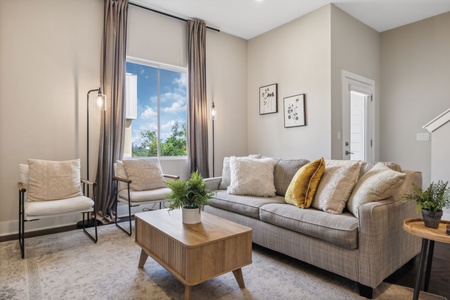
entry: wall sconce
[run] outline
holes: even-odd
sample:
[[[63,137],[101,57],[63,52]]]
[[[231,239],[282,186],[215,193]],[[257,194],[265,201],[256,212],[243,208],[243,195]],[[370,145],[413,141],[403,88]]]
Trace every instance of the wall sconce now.
[[[215,149],[214,132],[214,123],[216,119],[216,109],[215,104],[216,103],[212,102],[211,114],[212,126],[212,162],[213,178],[215,175]]]
[[[87,155],[86,159],[87,163],[87,178],[85,179],[89,180],[89,167],[90,169],[89,160],[89,144],[90,146],[89,139],[90,141],[89,134],[89,125],[90,121],[89,112],[89,96],[91,92],[98,92],[96,98],[97,98],[96,102],[99,107],[104,109],[102,110],[106,112],[106,95],[103,94],[101,89],[100,87],[97,89],[93,89],[88,91],[87,96]],[[87,191],[87,196],[89,196],[89,191]]]

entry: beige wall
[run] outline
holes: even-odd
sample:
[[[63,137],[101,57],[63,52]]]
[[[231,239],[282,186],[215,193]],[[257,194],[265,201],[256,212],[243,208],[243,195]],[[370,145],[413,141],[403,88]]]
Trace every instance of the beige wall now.
[[[17,232],[18,204],[16,184],[19,180],[18,163],[26,163],[28,158],[58,160],[82,158],[82,175],[85,174],[86,144],[86,92],[100,85],[102,27],[103,23],[103,0],[44,0],[36,1],[16,0],[12,1],[0,1],[0,163],[0,188],[2,192],[0,199],[0,236]],[[246,153],[246,41],[229,35],[207,30],[208,95],[216,102],[219,116],[216,125],[216,135],[224,135],[216,138],[216,170],[221,170],[221,156],[225,153]],[[185,23],[130,6],[129,13],[129,55],[178,66],[186,66]],[[98,144],[99,116],[96,112],[95,101],[91,101],[91,178],[95,177]],[[185,159],[174,159],[162,162],[163,172],[187,176],[187,163]],[[55,227],[76,222],[79,217],[28,223],[27,228]]]
[[[330,6],[326,6],[285,25],[252,39],[248,43],[248,93],[248,149],[250,153],[256,153],[283,158],[299,158],[316,159],[320,157],[331,158],[330,130],[331,124],[330,89],[330,61],[331,57],[330,22]],[[284,128],[283,97],[306,93],[306,115],[307,127]],[[259,115],[259,88],[274,83],[278,83],[278,114]]]
[[[98,88],[100,83],[100,64],[103,4],[102,0],[47,0],[35,1],[17,0],[15,1],[0,1],[0,164],[0,189],[2,193],[0,200],[0,235],[5,232],[17,232],[17,223],[8,223],[18,219],[18,192],[15,184],[19,181],[18,163],[26,163],[28,158],[59,160],[82,158],[82,175],[85,175],[86,141],[86,94],[88,90]],[[95,101],[91,101],[91,150],[98,144],[98,135],[93,134],[99,129],[99,114],[96,114]],[[92,171],[96,166],[96,151],[91,151]],[[32,222],[28,226],[35,226]]]
[[[422,126],[450,107],[450,36],[449,32],[450,24],[450,12],[441,15],[381,33],[381,147],[380,152],[382,160],[399,162],[402,167],[423,171],[423,185],[429,185],[431,178],[431,145],[430,141],[422,142],[416,141],[416,133],[426,132]]]
[[[379,126],[378,118],[379,112],[380,70],[380,40],[379,33],[346,13],[333,5],[331,5],[331,93],[331,146],[332,144],[331,155],[333,159],[342,159],[342,140],[338,139],[338,133],[342,133],[342,126],[343,122],[342,113],[342,70],[356,74],[375,81],[375,93],[374,97],[375,109],[375,145],[378,146],[379,142]],[[374,161],[376,161],[380,158],[376,155]],[[376,154],[379,152],[377,148]]]

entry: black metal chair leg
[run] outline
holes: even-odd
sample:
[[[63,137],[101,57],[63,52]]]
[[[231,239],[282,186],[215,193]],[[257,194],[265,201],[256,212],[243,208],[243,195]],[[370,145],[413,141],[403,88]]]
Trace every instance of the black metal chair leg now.
[[[116,214],[115,225],[121,229],[123,231],[130,236],[132,235],[132,230],[131,213],[130,188],[128,182],[128,203],[129,221],[129,232],[117,223],[117,215],[118,199],[118,189],[116,186],[116,205],[115,212]]]

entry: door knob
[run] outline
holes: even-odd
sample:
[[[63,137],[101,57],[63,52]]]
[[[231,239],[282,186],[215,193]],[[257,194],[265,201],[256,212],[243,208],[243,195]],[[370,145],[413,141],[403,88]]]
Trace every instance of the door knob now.
[[[349,152],[347,149],[345,152],[345,155],[355,154],[353,152]]]

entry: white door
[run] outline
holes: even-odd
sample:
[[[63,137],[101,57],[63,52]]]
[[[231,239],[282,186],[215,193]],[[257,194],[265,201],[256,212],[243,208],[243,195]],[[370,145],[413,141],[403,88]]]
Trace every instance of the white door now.
[[[343,75],[343,132],[342,136],[343,148],[343,159],[352,160],[360,160],[369,162],[373,161],[374,154],[373,133],[374,124],[373,111],[373,97],[374,85],[372,81],[350,73],[346,72]]]

